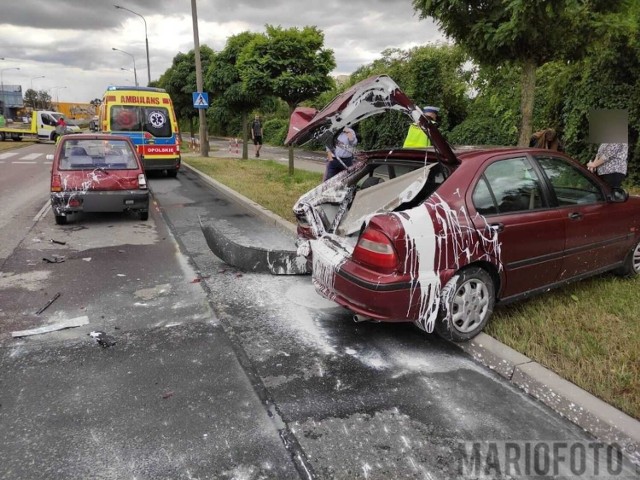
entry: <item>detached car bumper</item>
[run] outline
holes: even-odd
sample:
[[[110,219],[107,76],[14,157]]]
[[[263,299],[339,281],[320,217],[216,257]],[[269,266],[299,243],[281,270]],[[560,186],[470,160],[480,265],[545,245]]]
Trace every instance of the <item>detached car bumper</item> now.
[[[60,192],[51,194],[51,202],[53,210],[56,215],[66,214],[78,212],[122,212],[131,210],[136,211],[148,210],[149,206],[149,192],[136,190],[124,190],[122,191],[101,191],[79,192]]]

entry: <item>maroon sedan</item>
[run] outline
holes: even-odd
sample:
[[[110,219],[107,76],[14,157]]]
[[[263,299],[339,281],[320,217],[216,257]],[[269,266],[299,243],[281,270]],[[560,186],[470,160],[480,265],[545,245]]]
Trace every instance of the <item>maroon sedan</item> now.
[[[308,253],[313,263],[313,281],[319,293],[354,312],[360,318],[394,322],[414,322],[422,329],[456,341],[465,341],[479,334],[489,318],[496,302],[510,302],[583,278],[612,270],[626,276],[640,273],[640,197],[630,197],[623,189],[612,189],[568,156],[554,151],[525,148],[479,148],[451,149],[429,118],[425,117],[388,76],[377,76],[358,83],[317,114],[306,109],[294,113],[287,143],[300,144],[315,139],[330,145],[342,128],[375,114],[390,110],[402,111],[424,128],[434,147],[364,152],[353,166],[301,197],[294,207],[302,240],[300,252]]]

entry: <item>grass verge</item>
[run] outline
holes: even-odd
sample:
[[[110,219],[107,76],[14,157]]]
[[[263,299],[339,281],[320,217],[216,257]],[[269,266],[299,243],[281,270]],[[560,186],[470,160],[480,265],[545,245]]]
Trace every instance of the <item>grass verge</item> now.
[[[497,308],[486,330],[488,334],[633,417],[640,419],[640,325],[638,309],[640,302],[640,278],[623,279],[610,275],[602,275],[542,295],[527,301]],[[288,220],[295,221],[291,209],[298,197],[321,182],[321,174],[297,170],[292,178],[288,174],[288,167],[272,161],[242,160],[223,158],[188,158],[187,163]],[[640,190],[632,189],[637,195]]]
[[[34,141],[27,140],[23,140],[19,142],[17,142],[10,140],[6,140],[4,141],[0,141],[0,151],[3,151],[15,149],[23,147],[29,146],[35,143]]]
[[[248,160],[208,157],[189,157],[185,162],[232,189],[247,197],[283,218],[291,222],[296,222],[292,210],[293,206],[300,196],[321,183],[323,174],[296,169],[293,176],[289,176],[287,166],[271,160]]]

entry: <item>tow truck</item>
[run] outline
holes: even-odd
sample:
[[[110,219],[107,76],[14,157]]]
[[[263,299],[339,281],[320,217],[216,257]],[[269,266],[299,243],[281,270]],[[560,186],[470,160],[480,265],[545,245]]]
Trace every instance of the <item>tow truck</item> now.
[[[49,111],[32,111],[30,120],[27,116],[27,122],[19,123],[12,123],[8,124],[4,127],[0,127],[0,141],[4,141],[10,138],[12,141],[20,141],[24,138],[29,138],[41,141],[56,141],[58,134],[56,131],[56,126],[59,118],[64,115],[59,112]],[[80,133],[81,131],[79,127],[72,125],[68,125],[67,128],[70,133]]]

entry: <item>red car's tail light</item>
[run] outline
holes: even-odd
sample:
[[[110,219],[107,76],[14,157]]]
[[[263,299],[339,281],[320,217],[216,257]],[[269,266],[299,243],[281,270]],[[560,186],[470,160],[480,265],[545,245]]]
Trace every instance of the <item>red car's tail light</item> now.
[[[61,178],[59,174],[55,174],[52,176],[51,183],[51,192],[61,192],[62,190]]]
[[[138,188],[141,189],[147,189],[147,184],[145,175],[141,173],[142,174],[138,174]]]
[[[353,253],[353,259],[367,265],[380,268],[389,269],[397,268],[398,263],[398,256],[392,242],[386,235],[379,231],[371,228],[367,228],[360,237]]]

